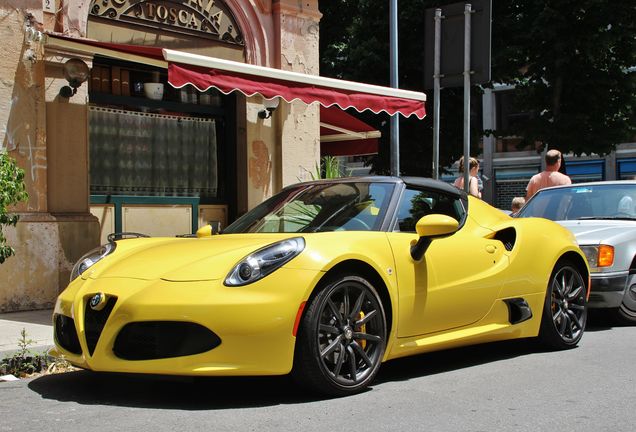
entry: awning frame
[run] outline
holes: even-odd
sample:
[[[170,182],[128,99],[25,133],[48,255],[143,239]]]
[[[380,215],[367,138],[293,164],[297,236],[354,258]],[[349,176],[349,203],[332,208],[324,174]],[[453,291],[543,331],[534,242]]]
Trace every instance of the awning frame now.
[[[323,127],[340,132],[340,134],[321,135],[320,140],[322,142],[335,142],[353,140],[364,139],[381,138],[381,133],[377,130],[365,132],[359,132],[353,131],[323,122],[320,122],[320,126]]]
[[[358,111],[370,110],[376,114],[383,111],[391,115],[401,114],[407,117],[413,115],[422,120],[426,114],[424,104],[426,97],[424,93],[325,77],[248,64],[164,48],[118,44],[73,38],[49,33],[45,39],[46,47],[65,52],[74,52],[86,55],[100,55],[122,59],[168,69],[168,81],[171,86],[177,88],[192,85],[202,92],[214,87],[226,94],[232,91],[239,91],[248,96],[260,95],[267,99],[280,97],[289,103],[299,99],[307,104],[318,102],[325,107],[338,106],[342,109],[354,108]]]

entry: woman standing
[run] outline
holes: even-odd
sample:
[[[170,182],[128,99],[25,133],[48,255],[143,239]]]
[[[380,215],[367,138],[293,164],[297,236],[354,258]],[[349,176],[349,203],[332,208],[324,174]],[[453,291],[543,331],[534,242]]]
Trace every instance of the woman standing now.
[[[468,193],[476,197],[481,198],[481,194],[478,187],[478,179],[477,177],[480,165],[477,159],[470,157],[469,160],[469,184]],[[459,177],[454,180],[454,186],[461,190],[464,190],[464,158],[462,157],[459,161],[459,168],[458,166]]]

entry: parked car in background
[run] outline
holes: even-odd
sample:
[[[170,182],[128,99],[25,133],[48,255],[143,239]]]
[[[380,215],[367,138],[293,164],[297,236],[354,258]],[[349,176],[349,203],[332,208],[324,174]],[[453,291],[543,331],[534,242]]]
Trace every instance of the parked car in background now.
[[[539,191],[518,214],[518,218],[541,217],[556,221],[574,233],[581,248],[586,254],[591,271],[591,292],[588,304],[590,308],[608,308],[621,323],[636,324],[636,181],[608,181],[606,182],[584,183],[548,188]]]
[[[77,366],[96,371],[191,375],[271,375],[292,373],[302,384],[326,394],[343,395],[359,392],[369,385],[384,360],[441,349],[507,339],[535,337],[554,349],[574,348],[582,336],[586,323],[589,267],[572,234],[558,224],[542,219],[512,219],[500,211],[444,182],[419,178],[363,177],[309,182],[290,186],[242,216],[218,235],[212,235],[210,225],[199,230],[196,238],[122,238],[124,234],[111,236],[112,242],[83,256],[73,268],[70,285],[59,295],[54,312],[55,352]]]

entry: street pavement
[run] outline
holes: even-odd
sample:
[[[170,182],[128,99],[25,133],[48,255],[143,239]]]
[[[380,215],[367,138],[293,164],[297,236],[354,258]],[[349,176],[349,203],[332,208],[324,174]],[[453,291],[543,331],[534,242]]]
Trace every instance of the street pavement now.
[[[21,333],[23,329],[26,331],[26,338],[32,341],[28,347],[34,351],[41,352],[46,350],[53,345],[52,310],[41,310],[37,311],[0,313],[0,359],[16,351],[19,347],[18,343],[21,338]]]
[[[189,378],[97,373],[77,371],[0,383],[0,432],[71,431],[91,432],[106,431],[265,431],[429,431],[442,432],[470,431],[551,432],[558,430],[584,432],[633,432],[636,428],[636,419],[633,415],[636,387],[634,360],[636,356],[636,327],[615,327],[602,321],[591,320],[578,348],[564,351],[544,351],[528,340],[510,341],[450,350],[390,361],[384,364],[370,390],[352,397],[328,399],[309,395],[286,377]]]

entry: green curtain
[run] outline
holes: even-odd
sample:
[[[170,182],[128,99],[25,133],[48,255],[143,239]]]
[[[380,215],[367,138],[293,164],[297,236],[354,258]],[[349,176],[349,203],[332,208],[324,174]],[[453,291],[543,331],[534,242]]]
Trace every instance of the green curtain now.
[[[217,198],[218,173],[217,164],[217,145],[215,121],[211,119],[130,111],[91,106],[89,110],[90,180],[91,194],[166,196],[196,196],[204,198]]]

